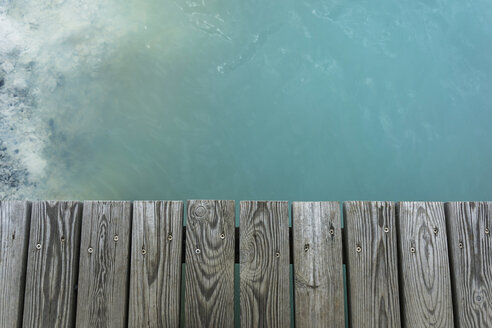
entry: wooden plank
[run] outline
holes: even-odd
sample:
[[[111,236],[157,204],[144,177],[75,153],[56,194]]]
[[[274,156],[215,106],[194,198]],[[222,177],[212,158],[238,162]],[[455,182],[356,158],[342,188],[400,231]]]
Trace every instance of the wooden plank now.
[[[240,314],[242,327],[290,327],[289,261],[288,203],[271,201],[241,201],[240,206]]]
[[[344,213],[345,253],[348,258],[347,267],[347,283],[349,299],[349,314],[352,327],[401,327],[399,304],[397,250],[395,222],[395,207],[393,202],[344,202]]]
[[[76,297],[75,288],[77,281],[81,216],[82,204],[77,202],[51,201],[33,202],[28,254],[23,324],[24,327],[74,327]]]
[[[233,317],[234,309],[234,262],[235,240],[235,202],[222,200],[189,200],[187,206],[186,253],[185,310],[185,327],[234,327]]]
[[[139,328],[144,327],[179,327],[180,301],[183,211],[183,201],[138,201],[133,203],[133,218],[131,256],[130,292],[129,309],[129,327]]]
[[[0,201],[0,304],[0,327],[21,327],[22,319],[26,270],[27,260],[27,250],[29,234],[31,203],[24,201]]]
[[[344,300],[342,246],[340,211],[340,204],[336,202],[294,202],[292,206],[293,228],[293,245],[295,292],[295,319],[296,327],[345,327]]]
[[[449,246],[452,278],[452,284],[457,327],[465,327],[469,328],[480,327],[492,327],[492,239],[490,231],[492,227],[492,203],[478,202],[454,202],[445,204],[447,226],[449,238]]]
[[[86,201],[84,203],[82,232],[77,310],[77,327],[125,327],[127,323],[128,280],[129,274],[129,255],[131,220],[131,203],[124,201]]]
[[[404,327],[454,327],[450,274],[446,230],[444,204],[440,202],[399,202],[398,207],[398,213],[397,222],[399,238],[399,267],[402,285],[400,287],[401,294],[400,301],[402,305],[402,318]]]

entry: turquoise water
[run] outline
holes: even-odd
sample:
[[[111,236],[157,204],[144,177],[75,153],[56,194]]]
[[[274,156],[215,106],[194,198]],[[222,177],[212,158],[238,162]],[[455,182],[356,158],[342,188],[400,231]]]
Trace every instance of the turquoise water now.
[[[71,35],[60,50],[70,53],[78,46],[96,46],[81,40],[93,40],[102,32],[108,39],[107,52],[97,53],[63,76],[63,82],[51,93],[42,117],[50,136],[44,151],[46,180],[38,187],[41,198],[110,199],[237,199],[336,200],[360,199],[383,200],[491,200],[492,189],[492,2],[484,0],[464,1],[195,1],[153,1],[103,2],[114,11],[111,19],[121,23],[112,29],[103,25],[106,17],[98,17],[96,27],[85,27],[83,36]]]

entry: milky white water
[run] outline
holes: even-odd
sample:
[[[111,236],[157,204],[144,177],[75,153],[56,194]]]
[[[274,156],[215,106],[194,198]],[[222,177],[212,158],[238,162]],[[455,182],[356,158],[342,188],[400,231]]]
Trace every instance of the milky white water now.
[[[120,199],[182,199],[191,198],[321,200],[372,199],[397,200],[491,200],[492,189],[492,2],[484,0],[468,1],[165,1],[68,0],[64,1],[0,1],[0,73],[5,83],[0,89],[0,139],[3,143],[1,198]]]

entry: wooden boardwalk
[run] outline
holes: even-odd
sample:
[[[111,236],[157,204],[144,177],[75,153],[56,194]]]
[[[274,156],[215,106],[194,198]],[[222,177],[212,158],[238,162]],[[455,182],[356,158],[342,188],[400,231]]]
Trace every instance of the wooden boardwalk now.
[[[492,202],[344,202],[342,209],[339,202],[293,202],[291,211],[292,227],[289,227],[289,205],[282,201],[242,201],[239,207],[240,227],[235,227],[236,205],[234,201],[216,200],[193,200],[186,203],[187,226],[183,227],[185,209],[182,201],[36,201],[0,201],[0,327],[235,327],[291,327],[380,327],[492,327]],[[235,279],[239,279],[239,300],[240,318],[234,318]],[[235,275],[235,263],[239,263],[239,272]],[[290,279],[291,263],[294,279]],[[296,320],[291,323],[291,312]]]

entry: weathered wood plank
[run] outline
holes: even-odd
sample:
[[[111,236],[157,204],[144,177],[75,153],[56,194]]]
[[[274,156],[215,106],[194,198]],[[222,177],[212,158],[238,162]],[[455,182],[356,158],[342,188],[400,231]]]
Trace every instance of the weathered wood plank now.
[[[241,201],[240,206],[240,292],[241,327],[290,327],[289,265],[288,202],[261,201]]]
[[[133,215],[131,257],[130,294],[129,307],[129,327],[139,328],[146,327],[178,327],[180,315],[180,299],[183,213],[183,201],[135,201],[133,205]]]
[[[82,204],[77,202],[40,201],[32,203],[32,211],[28,255],[23,323],[23,327],[74,327],[76,297],[75,290],[78,267],[81,218]]]
[[[401,327],[398,288],[398,275],[397,252],[395,221],[395,207],[393,202],[344,202],[344,213],[345,253],[348,258],[347,267],[347,283],[349,298],[349,314],[352,327]]]
[[[234,262],[235,240],[235,202],[222,200],[189,200],[187,206],[186,253],[185,310],[185,327],[234,327],[233,317],[234,309]]]
[[[78,294],[77,311],[77,328],[90,327],[126,327],[127,307],[129,267],[129,255],[131,220],[131,203],[123,201],[113,201],[109,202],[97,201],[85,201],[83,211],[83,224],[81,236],[81,249]]]
[[[450,274],[445,219],[444,204],[439,202],[399,202],[398,207],[397,223],[399,238],[399,267],[402,285],[400,287],[401,294],[400,301],[402,305],[402,318],[404,327],[441,327],[445,328],[454,326]]]
[[[24,201],[0,201],[0,308],[0,327],[21,327],[22,321],[24,294],[27,259],[27,252],[30,222],[31,203]]]
[[[492,203],[478,202],[454,202],[445,204],[447,228],[448,230],[452,277],[452,285],[454,293],[454,303],[457,326],[470,328],[479,327],[492,327],[492,239],[490,231],[492,227]]]
[[[342,245],[340,211],[340,204],[336,202],[294,202],[292,205],[294,274],[295,286],[295,319],[296,327],[345,327],[343,278]]]

